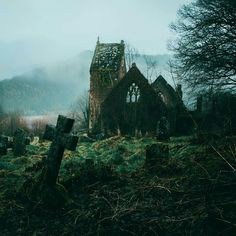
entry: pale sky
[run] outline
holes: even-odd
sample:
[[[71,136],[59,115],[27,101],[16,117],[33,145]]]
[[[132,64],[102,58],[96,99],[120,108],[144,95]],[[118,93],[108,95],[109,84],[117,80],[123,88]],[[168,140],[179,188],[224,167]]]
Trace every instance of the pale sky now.
[[[37,66],[43,65],[73,57],[83,50],[94,50],[98,35],[101,42],[118,42],[122,39],[137,48],[141,53],[156,54],[163,54],[168,53],[167,46],[167,40],[174,36],[169,28],[169,24],[176,20],[176,13],[180,6],[191,0],[0,0],[0,80],[18,73],[21,73]]]

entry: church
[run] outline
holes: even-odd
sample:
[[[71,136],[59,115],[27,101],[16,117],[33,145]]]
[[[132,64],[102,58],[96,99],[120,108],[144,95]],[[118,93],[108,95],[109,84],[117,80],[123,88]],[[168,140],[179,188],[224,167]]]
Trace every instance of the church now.
[[[183,107],[181,86],[179,84],[176,89],[172,88],[161,75],[151,84],[148,81],[140,71],[134,62],[131,67],[127,72],[125,58],[125,44],[123,40],[119,43],[101,43],[98,39],[96,46],[90,68],[90,83],[89,106],[89,126],[90,132],[95,134],[102,133],[109,135],[115,135],[119,134],[124,135],[156,135],[157,125],[161,118],[164,117],[168,120],[170,133],[174,133],[176,120]]]

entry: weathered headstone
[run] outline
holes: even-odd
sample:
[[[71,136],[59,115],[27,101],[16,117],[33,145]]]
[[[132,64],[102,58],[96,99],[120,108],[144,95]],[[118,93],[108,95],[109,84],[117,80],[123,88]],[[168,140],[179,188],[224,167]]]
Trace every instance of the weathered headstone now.
[[[13,142],[13,152],[14,156],[21,156],[25,154],[26,149],[26,145],[29,145],[30,143],[30,138],[28,138],[26,132],[22,129],[18,128],[14,133]]]
[[[8,142],[8,137],[3,135],[1,135],[0,138],[0,157],[2,155],[6,155],[7,154]]]
[[[7,154],[7,150],[6,146],[2,143],[0,143],[0,156],[6,155]]]
[[[161,140],[165,140],[169,139],[169,123],[166,117],[164,116],[163,115],[158,123],[157,132],[157,138]]]
[[[2,143],[6,145],[7,146],[8,146],[8,142],[9,138],[8,137],[4,135],[0,135],[0,143]]]
[[[47,140],[52,141],[45,163],[43,174],[45,176],[43,176],[45,183],[46,184],[50,186],[54,186],[56,183],[64,151],[66,149],[73,151],[75,150],[77,145],[78,140],[78,136],[70,135],[70,132],[72,128],[74,123],[74,119],[72,119],[59,115],[57,121],[56,127],[49,125],[46,126],[45,132],[43,138]]]
[[[151,146],[147,146],[146,151],[146,155],[145,166],[149,169],[150,169],[158,165],[160,165],[166,161],[169,156],[169,149],[168,145],[162,144],[152,144]]]

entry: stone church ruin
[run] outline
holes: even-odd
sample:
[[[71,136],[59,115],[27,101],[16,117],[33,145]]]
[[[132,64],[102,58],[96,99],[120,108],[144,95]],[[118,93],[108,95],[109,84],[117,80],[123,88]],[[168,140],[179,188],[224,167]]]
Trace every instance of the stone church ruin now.
[[[175,133],[176,117],[183,111],[184,107],[182,100],[182,93],[180,84],[175,91],[162,76],[159,76],[151,85],[134,63],[128,72],[126,71],[125,54],[125,45],[123,40],[119,43],[100,43],[98,39],[90,68],[90,85],[89,108],[90,117],[89,120],[89,128],[91,133],[97,134],[102,132],[107,135],[115,135],[119,134],[126,135],[135,135],[156,134],[158,122],[164,117],[168,120],[170,133]]]

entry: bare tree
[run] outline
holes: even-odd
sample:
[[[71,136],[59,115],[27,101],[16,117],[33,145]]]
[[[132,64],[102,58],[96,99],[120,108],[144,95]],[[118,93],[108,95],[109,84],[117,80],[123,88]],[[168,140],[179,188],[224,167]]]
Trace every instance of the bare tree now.
[[[176,72],[182,80],[192,88],[203,87],[226,88],[236,88],[236,4],[236,0],[196,0],[191,3],[183,6],[179,11],[179,18],[177,22],[170,27],[177,33],[178,37],[172,44],[170,47],[175,53],[175,66]]]
[[[144,60],[145,64],[145,69],[146,73],[145,74],[147,79],[150,81],[152,80],[154,76],[157,77],[157,62],[153,56],[149,55],[140,55],[140,54],[137,49],[128,43],[126,43],[125,52],[125,58],[128,70],[129,69],[131,68],[133,63],[136,62],[140,58]]]
[[[48,123],[48,118],[46,117],[42,117],[44,118],[39,118],[32,121],[31,126],[31,131],[30,129],[31,133],[35,136],[39,136],[37,137],[42,138],[43,134],[45,130],[45,127]]]
[[[23,118],[21,113],[14,111],[16,112],[6,113],[2,114],[4,115],[0,115],[0,133],[7,134],[5,135],[13,136],[14,133],[17,128],[21,128],[27,131],[29,130],[25,119]]]
[[[128,69],[130,69],[132,65],[132,63],[134,63],[140,56],[140,55],[137,49],[132,46],[128,43],[126,41],[125,48],[125,58]]]
[[[88,91],[85,91],[82,95],[78,97],[74,104],[72,104],[71,109],[70,115],[75,119],[75,122],[74,129],[78,131],[79,130],[86,130],[87,132],[89,125],[89,95]]]
[[[151,83],[153,79],[153,77],[155,77],[154,80],[157,76],[157,67],[158,69],[157,61],[153,56],[144,54],[143,57],[145,62],[146,72],[146,77]]]

